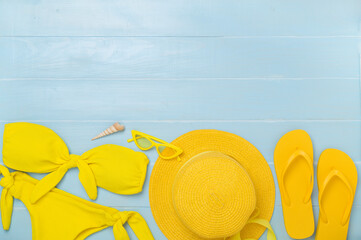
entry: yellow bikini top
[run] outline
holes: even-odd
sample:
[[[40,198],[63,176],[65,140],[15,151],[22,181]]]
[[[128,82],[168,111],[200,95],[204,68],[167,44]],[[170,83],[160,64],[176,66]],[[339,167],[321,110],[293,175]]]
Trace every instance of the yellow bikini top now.
[[[11,123],[5,125],[3,145],[3,162],[8,167],[20,171],[39,173],[50,173],[37,183],[31,195],[30,201],[34,203],[56,186],[70,168],[79,167],[79,178],[89,197],[93,200],[97,198],[97,186],[118,194],[135,194],[141,192],[144,182],[149,161],[145,154],[121,146],[110,144],[102,145],[86,152],[81,155],[69,154],[69,150],[64,142],[55,132],[48,128],[41,125],[23,122],[21,123]]]

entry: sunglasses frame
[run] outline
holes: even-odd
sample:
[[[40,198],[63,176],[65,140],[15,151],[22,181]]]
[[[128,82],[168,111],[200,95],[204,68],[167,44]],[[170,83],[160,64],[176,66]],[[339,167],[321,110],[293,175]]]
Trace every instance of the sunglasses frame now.
[[[184,152],[183,151],[182,149],[172,144],[168,143],[163,140],[157,138],[142,132],[140,132],[136,130],[131,131],[133,139],[128,139],[128,143],[134,141],[138,148],[144,151],[150,150],[151,148],[156,147],[156,149],[160,157],[167,160],[176,158],[177,156],[179,159],[179,155]],[[159,148],[160,147],[167,147],[172,149],[175,150],[175,154],[171,156],[163,156]],[[138,140],[138,139],[142,138],[146,138],[151,144],[150,147],[145,148],[139,145]],[[136,138],[138,134],[140,137]]]

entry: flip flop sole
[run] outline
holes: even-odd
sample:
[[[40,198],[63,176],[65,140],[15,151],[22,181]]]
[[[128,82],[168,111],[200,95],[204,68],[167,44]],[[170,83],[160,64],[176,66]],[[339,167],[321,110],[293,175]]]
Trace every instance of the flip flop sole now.
[[[305,204],[305,198],[310,187],[310,180],[313,173],[313,148],[310,136],[303,130],[293,130],[293,131],[286,133],[277,143],[274,154],[274,162],[281,196],[284,221],[287,232],[289,236],[295,239],[303,239],[311,236],[314,232],[315,228],[313,211],[312,207],[312,203],[310,199]],[[293,164],[288,165],[289,160],[292,155],[298,151],[302,151],[309,156],[311,162],[309,165],[301,156],[297,156],[292,163]],[[280,186],[284,183],[284,188]],[[286,200],[288,194],[289,201]],[[288,166],[286,173],[285,168]]]
[[[320,214],[315,240],[346,240],[347,236],[349,223],[350,208],[348,214],[346,211],[348,206],[352,206],[356,189],[358,176],[356,167],[352,159],[345,153],[336,149],[325,149],[321,155],[318,163],[317,174],[319,193],[323,192],[320,200],[319,201],[320,208],[322,207],[326,216],[321,216],[321,211]],[[346,216],[347,221],[343,222],[343,218]]]

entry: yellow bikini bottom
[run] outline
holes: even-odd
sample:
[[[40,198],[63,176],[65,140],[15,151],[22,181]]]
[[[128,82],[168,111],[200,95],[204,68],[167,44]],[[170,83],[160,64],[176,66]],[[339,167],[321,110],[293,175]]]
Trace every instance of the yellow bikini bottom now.
[[[134,232],[138,239],[145,240],[154,240],[151,232],[147,224],[143,218],[139,213],[132,211],[127,211],[121,212],[116,209],[100,205],[83,199],[55,188],[50,191],[47,195],[34,204],[30,203],[30,197],[34,187],[38,181],[27,174],[22,172],[14,172],[10,173],[6,167],[0,165],[0,172],[4,177],[0,180],[0,184],[3,188],[1,195],[0,205],[3,228],[7,231],[10,226],[13,208],[13,198],[21,200],[29,211],[32,223],[32,240],[81,240],[86,238],[90,235],[106,228],[113,226],[114,235],[116,240],[129,240],[129,237],[123,225],[127,222]]]

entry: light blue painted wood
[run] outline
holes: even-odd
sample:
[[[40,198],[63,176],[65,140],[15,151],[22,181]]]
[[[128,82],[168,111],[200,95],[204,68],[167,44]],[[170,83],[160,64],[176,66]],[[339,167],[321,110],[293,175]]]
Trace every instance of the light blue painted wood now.
[[[306,80],[298,81],[253,79],[251,80],[211,80],[205,81],[201,80],[165,81],[37,81],[0,81],[0,106],[6,113],[1,120],[75,120],[90,119],[95,120],[112,119],[135,120],[229,120],[252,119],[285,119],[289,120],[300,119],[360,119],[360,107],[359,80]]]
[[[232,132],[244,137],[253,143],[258,148],[268,161],[273,170],[273,150],[276,143],[283,133],[296,128],[301,128],[307,130],[312,137],[315,150],[315,165],[320,154],[325,148],[336,147],[348,153],[357,163],[358,169],[361,170],[360,161],[360,152],[358,147],[361,141],[359,133],[360,129],[359,121],[273,121],[217,122],[194,122],[125,122],[128,129],[136,129],[153,134],[158,132],[157,136],[169,141],[188,131],[205,127],[219,129]],[[64,140],[68,145],[72,153],[80,154],[85,151],[100,144],[111,143],[116,143],[138,150],[133,144],[126,143],[126,139],[130,138],[131,134],[129,130],[95,141],[88,140],[95,134],[112,123],[110,122],[56,122],[42,122],[42,124],[55,130]],[[108,206],[123,206],[123,208],[140,211],[146,218],[151,227],[153,232],[159,231],[152,222],[154,221],[151,217],[149,209],[145,213],[142,207],[149,207],[148,191],[149,173],[157,156],[155,151],[146,152],[152,162],[149,168],[144,190],[142,193],[134,196],[120,196],[101,189],[99,189],[99,197],[96,202]],[[59,188],[86,199],[88,199],[77,177],[78,171],[74,169],[69,171],[59,186]],[[276,208],[273,220],[275,226],[278,231],[280,239],[290,239],[285,237],[283,225],[276,224],[282,220],[278,187],[276,183]],[[93,239],[111,239],[112,230],[107,230],[95,235]],[[16,221],[30,221],[23,213],[20,220],[16,220],[18,211],[16,210],[14,214],[15,219],[11,229],[16,229]],[[0,230],[0,237],[2,234],[9,239],[18,239],[10,233],[6,233]],[[361,201],[360,190],[358,190],[355,202],[355,206],[359,206]],[[19,209],[23,208],[21,201],[15,201],[15,209]],[[317,210],[317,190],[313,196],[313,202]],[[30,230],[26,230],[22,236],[30,236]],[[3,124],[1,125],[0,138],[2,138],[3,130]],[[28,222],[22,224],[28,227]],[[39,175],[34,175],[38,178],[42,177]]]
[[[191,130],[206,127],[230,131],[240,135],[246,138],[257,146],[273,168],[272,160],[273,150],[277,141],[283,133],[296,128],[301,128],[307,130],[311,135],[315,149],[315,163],[323,149],[336,146],[349,154],[357,163],[358,169],[361,169],[359,147],[361,141],[359,133],[360,129],[359,121],[293,121],[295,122],[263,121],[257,122],[251,121],[247,122],[208,122],[204,123],[196,122],[124,122],[129,129],[138,129],[142,131],[150,133],[157,132],[159,137],[170,141],[179,135]],[[92,142],[89,139],[96,133],[109,125],[110,122],[57,122],[43,122],[43,124],[55,130],[68,144],[72,152],[79,154],[92,147],[107,143],[118,143],[136,150],[134,145],[126,143],[126,139],[130,137],[130,130],[120,133]],[[150,214],[150,210],[143,210],[143,207],[149,207],[148,195],[147,197],[149,173],[156,158],[155,150],[146,153],[152,162],[148,174],[147,179],[143,193],[135,196],[120,196],[100,189],[97,203],[110,206],[127,206],[126,209],[138,210],[145,216],[152,229],[153,232],[157,233],[158,239],[165,239],[156,227]],[[87,199],[86,195],[77,178],[77,170],[70,170],[59,186],[59,188]],[[279,191],[276,183],[276,209],[273,219],[273,223],[280,239],[291,239],[285,234],[283,225],[278,223],[283,222],[280,205]],[[91,239],[112,239],[112,231],[109,229],[94,235]],[[361,200],[359,186],[358,188],[353,219],[359,217],[359,204]],[[350,239],[358,239],[360,233],[351,231]],[[315,206],[315,212],[317,212],[317,190],[313,196],[313,202]],[[17,200],[15,204],[16,209],[22,208],[22,204]],[[20,219],[28,219],[23,214]],[[22,224],[28,227],[29,221]],[[23,232],[30,235],[30,230]],[[19,212],[15,211],[14,217]],[[0,231],[0,235],[6,233]],[[16,228],[16,224],[12,229]],[[351,223],[351,230],[353,226]]]
[[[361,38],[250,38],[225,38],[195,37],[189,38],[179,37],[163,38],[135,37],[125,38],[103,37],[91,38],[67,37],[63,38],[53,37],[21,37],[19,38],[0,38],[0,79],[29,78],[53,79],[58,78],[114,79],[125,78],[151,79],[218,78],[283,78],[357,78],[359,74],[359,56],[358,52]]]
[[[106,1],[96,0],[56,1],[46,0],[10,1],[2,0],[0,10],[0,32],[6,36],[130,36],[215,36],[225,36],[236,35],[247,36],[302,35],[321,36],[337,35],[360,35],[359,25],[361,13],[361,3],[357,0],[322,0],[316,1],[308,0],[304,1],[298,0],[290,2],[279,0],[268,1],[260,0],[247,1],[243,0],[226,0],[222,1],[212,0],[205,1],[197,0],[180,0],[174,1],[160,0],[146,1],[138,0]]]
[[[316,162],[322,151],[327,148],[337,148],[347,153],[356,162],[361,162],[361,151],[359,147],[361,144],[361,136],[359,133],[361,129],[360,121],[351,121],[347,120],[335,121],[331,120],[315,121],[295,120],[297,121],[284,121],[262,120],[256,121],[250,120],[242,121],[215,121],[211,120],[207,121],[160,121],[156,120],[152,121],[122,121],[117,119],[106,121],[54,121],[50,122],[46,121],[34,121],[34,123],[41,124],[54,130],[66,143],[71,153],[76,154],[81,154],[90,149],[103,144],[116,144],[127,147],[137,151],[140,150],[133,144],[127,143],[127,139],[131,138],[131,130],[134,129],[156,136],[166,141],[170,142],[183,134],[196,129],[216,129],[233,133],[243,137],[257,147],[269,163],[273,163],[273,152],[276,144],[283,134],[295,129],[303,129],[309,133],[313,142],[315,162]],[[118,120],[125,125],[126,130],[94,141],[89,140]],[[152,163],[154,163],[158,156],[155,150],[145,152]],[[3,139],[4,122],[0,122],[0,139]],[[0,143],[0,149],[2,149],[2,140]],[[2,163],[0,151],[0,163]]]
[[[313,141],[314,149],[314,163],[316,171],[318,159],[323,150],[327,148],[337,148],[347,153],[356,163],[361,175],[361,154],[358,147],[361,143],[360,132],[360,121],[319,121],[271,122],[264,121],[256,122],[248,121],[244,122],[209,122],[205,123],[193,122],[168,122],[162,123],[156,122],[152,123],[146,122],[126,122],[127,130],[96,141],[89,141],[94,135],[112,123],[105,122],[50,122],[40,123],[49,127],[58,133],[68,145],[71,154],[80,154],[102,144],[115,143],[139,151],[135,144],[129,144],[126,140],[132,137],[130,129],[136,129],[151,134],[158,133],[157,136],[170,142],[177,137],[189,131],[205,128],[205,127],[227,131],[240,135],[255,145],[261,152],[269,164],[276,180],[273,161],[273,153],[276,143],[283,134],[291,130],[299,128],[307,131],[310,135]],[[145,152],[150,160],[145,185],[142,193],[130,196],[123,196],[111,193],[103,189],[99,189],[99,196],[96,202],[100,204],[115,207],[119,206],[134,207],[149,207],[148,186],[151,171],[158,156],[155,150]],[[78,169],[71,169],[57,187],[87,200],[88,198],[78,178]],[[279,188],[275,181],[276,191],[276,205],[281,206],[279,195]],[[361,191],[357,191],[355,205],[361,205]],[[317,190],[313,195],[313,201],[314,205],[318,205],[317,200],[318,199]],[[31,175],[40,179],[45,175],[35,174]],[[3,127],[1,124],[0,140],[3,134]],[[317,189],[317,179],[314,188]]]
[[[20,235],[13,231],[4,232],[4,231],[0,229],[0,238],[7,240],[31,240],[31,226],[30,218],[26,209],[20,208],[15,210],[13,214],[13,218],[12,227],[17,229],[21,229],[22,234]],[[283,240],[292,240],[286,233],[284,225],[278,223],[283,223],[282,210],[280,206],[276,206],[273,217],[271,222],[277,235],[278,239]],[[137,209],[144,217],[150,226],[151,230],[155,235],[157,240],[168,240],[157,227],[152,216],[150,208],[143,208],[141,209]],[[112,228],[110,227],[95,234],[86,239],[89,240],[110,240],[114,238],[113,235]],[[358,228],[358,224],[350,224],[349,232],[347,240],[359,240],[361,236],[361,233]],[[360,220],[361,212],[361,207],[356,205],[353,209],[351,217],[351,223],[358,223],[361,219]],[[134,234],[131,230],[128,225],[125,225],[127,231],[132,239],[137,239]],[[317,224],[319,209],[316,205],[314,208],[315,221]],[[259,240],[266,240],[265,234]],[[311,237],[304,240],[314,240],[314,236]],[[120,210],[124,209],[118,208]]]
[[[0,140],[5,122],[28,120],[43,124],[55,130],[67,143],[72,153],[79,154],[103,143],[116,143],[138,150],[133,144],[125,143],[132,129],[140,130],[170,141],[184,133],[194,129],[213,128],[236,133],[253,143],[267,159],[273,172],[273,150],[278,139],[286,132],[298,128],[304,129],[311,134],[315,151],[315,167],[320,154],[326,148],[339,148],[351,156],[361,172],[360,64],[359,60],[361,7],[360,0],[280,1],[267,2],[263,0],[245,1],[232,0],[220,1],[199,1],[181,0],[177,1],[111,0],[42,1],[0,0]],[[157,240],[166,240],[157,226],[149,209],[148,188],[150,173],[157,157],[156,151],[146,152],[151,162],[143,193],[133,196],[120,196],[99,188],[98,203],[116,208],[137,210],[144,216]],[[31,239],[30,217],[21,202],[16,201],[11,230],[7,232],[0,229],[0,240]],[[361,220],[361,193],[359,184],[353,210],[348,239],[357,240],[361,238],[358,224]],[[60,184],[59,188],[88,199],[77,177],[78,171],[72,168]],[[278,187],[276,183],[276,205],[272,223],[279,239],[289,239],[284,227]],[[117,120],[126,123],[127,131],[91,142],[92,137]],[[93,240],[113,239],[112,228],[90,236]],[[315,185],[313,200],[316,220],[318,215],[317,190]],[[137,239],[130,230],[131,239]]]
[[[155,163],[151,163],[148,167],[147,175],[143,190],[141,193],[134,195],[118,195],[107,191],[103,189],[99,188],[98,198],[94,202],[99,204],[117,208],[117,207],[121,206],[122,208],[133,209],[137,209],[146,207],[150,207],[149,199],[148,195],[149,189],[149,181],[154,164]],[[68,171],[68,172],[61,182],[57,187],[65,191],[77,196],[89,200],[89,198],[79,180],[78,175],[79,172],[78,169],[73,169]],[[276,195],[275,206],[281,206],[280,192],[278,184],[276,180],[276,175],[273,163],[269,163],[271,170],[273,174],[275,183]],[[314,192],[312,196],[312,201],[314,206],[318,206],[318,197],[317,178],[314,185]],[[357,192],[355,196],[355,201],[354,206],[361,206],[361,186],[357,186]],[[361,173],[361,162],[356,162],[357,168],[360,176]],[[31,174],[34,178],[40,179],[46,175],[35,174]],[[317,163],[315,163],[314,166],[316,176]],[[14,205],[17,207],[21,205],[19,202]],[[315,162],[319,159],[315,158]]]

